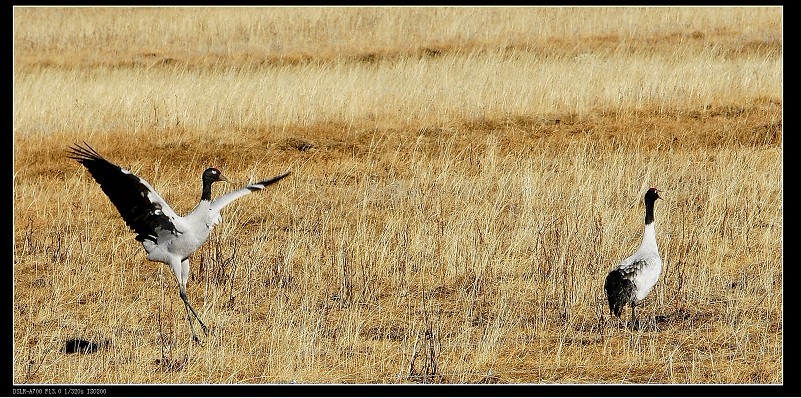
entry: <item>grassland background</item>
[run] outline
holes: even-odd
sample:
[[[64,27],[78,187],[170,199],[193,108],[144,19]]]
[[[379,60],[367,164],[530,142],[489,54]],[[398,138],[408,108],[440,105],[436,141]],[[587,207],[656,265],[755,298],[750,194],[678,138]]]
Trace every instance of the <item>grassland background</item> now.
[[[783,384],[782,8],[778,7],[291,8],[80,8],[14,7],[13,376],[14,383],[299,383]],[[173,277],[165,267],[149,261],[104,194],[81,166],[63,156],[68,143],[87,141],[108,158],[146,178],[182,214],[198,201],[201,170],[213,165],[241,184],[291,168],[294,174],[274,187],[230,205],[207,245],[194,256],[188,296],[212,331],[203,346],[192,343]],[[664,263],[663,276],[639,312],[645,325],[638,330],[624,329],[608,316],[602,288],[605,274],[639,245],[642,231],[642,196],[649,185],[665,191],[656,208],[657,237]],[[65,354],[59,351],[70,337],[112,343],[94,354]],[[215,185],[215,194],[233,188]]]

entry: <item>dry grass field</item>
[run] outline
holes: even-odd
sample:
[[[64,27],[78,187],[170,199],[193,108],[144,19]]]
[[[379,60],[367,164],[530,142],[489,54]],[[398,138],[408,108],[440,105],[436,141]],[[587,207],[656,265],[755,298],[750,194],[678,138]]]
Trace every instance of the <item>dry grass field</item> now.
[[[782,9],[778,7],[595,8],[23,8],[14,8],[13,205],[13,382],[24,384],[272,384],[276,383],[327,384],[783,384],[783,76]],[[228,206],[207,244],[193,256],[188,296],[211,331],[202,345],[193,343],[173,275],[167,267],[150,261],[111,203],[84,168],[64,155],[68,145],[82,141],[149,181],[182,215],[200,199],[200,174],[207,166],[219,167],[235,184],[215,184],[214,195],[291,168],[291,177]],[[643,226],[643,195],[650,185],[664,191],[655,211],[657,239],[664,264],[662,277],[638,312],[643,324],[639,329],[624,327],[609,315],[602,284],[608,271],[639,247]],[[70,338],[105,343],[94,353],[62,353]]]

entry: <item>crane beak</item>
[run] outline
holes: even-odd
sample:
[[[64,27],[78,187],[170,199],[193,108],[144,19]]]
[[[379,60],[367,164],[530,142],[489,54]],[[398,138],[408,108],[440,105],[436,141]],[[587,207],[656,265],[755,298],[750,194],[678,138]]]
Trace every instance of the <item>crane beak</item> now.
[[[220,174],[219,177],[219,181],[230,182],[224,175]]]

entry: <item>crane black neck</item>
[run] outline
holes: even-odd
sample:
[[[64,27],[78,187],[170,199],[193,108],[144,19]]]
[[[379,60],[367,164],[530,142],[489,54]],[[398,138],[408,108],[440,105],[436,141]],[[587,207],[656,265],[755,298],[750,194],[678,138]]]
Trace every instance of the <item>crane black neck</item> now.
[[[654,206],[656,199],[657,198],[652,198],[646,197],[645,202],[645,225],[653,224],[654,220]]]
[[[208,169],[203,173],[202,180],[203,184],[202,188],[202,192],[200,200],[203,201],[211,201],[211,188],[213,183],[217,181],[217,180],[210,171],[212,169]]]
[[[203,201],[210,201],[211,199],[211,188],[213,181],[204,178],[203,183],[202,192],[200,200]]]

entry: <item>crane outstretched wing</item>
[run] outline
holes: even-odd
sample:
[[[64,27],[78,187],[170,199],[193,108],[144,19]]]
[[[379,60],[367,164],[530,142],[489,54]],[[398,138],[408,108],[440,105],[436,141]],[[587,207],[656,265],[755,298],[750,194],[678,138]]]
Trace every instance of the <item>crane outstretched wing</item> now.
[[[74,159],[84,165],[119,212],[126,224],[137,234],[136,239],[141,242],[147,239],[155,242],[160,232],[165,230],[178,234],[174,221],[178,216],[165,200],[158,194],[148,182],[129,171],[105,159],[92,148],[84,142],[82,146],[78,144],[72,146],[68,152],[68,158]]]
[[[251,184],[239,189],[224,194],[212,201],[210,205],[212,214],[218,214],[223,207],[235,200],[252,192],[264,189],[268,186],[277,182],[286,177],[292,172],[287,171],[283,173],[266,180]]]

